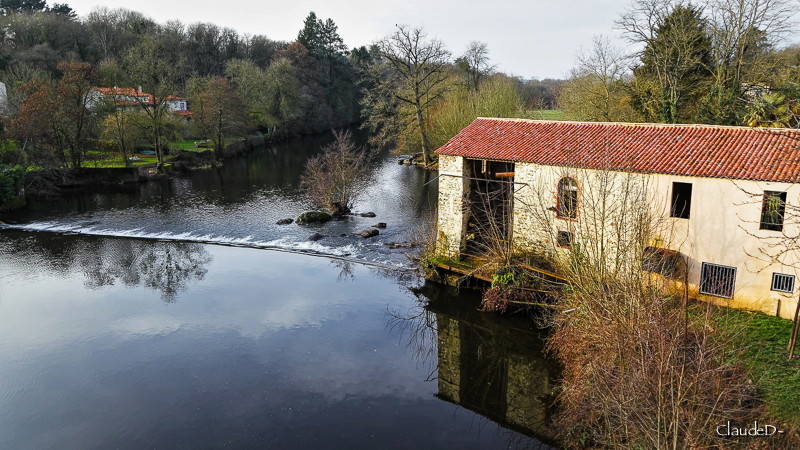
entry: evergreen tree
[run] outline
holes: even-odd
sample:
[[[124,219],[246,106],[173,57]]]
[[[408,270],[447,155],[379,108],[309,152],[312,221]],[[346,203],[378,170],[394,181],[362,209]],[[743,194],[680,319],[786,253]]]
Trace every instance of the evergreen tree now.
[[[689,5],[677,4],[663,19],[657,26],[653,38],[648,40],[641,55],[641,65],[634,69],[636,80],[634,84],[634,104],[647,120],[671,123],[692,121],[697,115],[698,100],[703,96],[702,87],[711,75],[712,60],[711,53],[711,42],[706,32],[706,23],[699,8]]]

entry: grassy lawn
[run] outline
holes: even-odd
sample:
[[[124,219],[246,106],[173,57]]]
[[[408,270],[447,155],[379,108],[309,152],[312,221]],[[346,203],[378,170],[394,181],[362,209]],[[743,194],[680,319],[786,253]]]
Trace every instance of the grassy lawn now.
[[[119,153],[111,153],[96,151],[88,151],[86,155],[87,159],[83,167],[98,168],[126,167]],[[171,142],[169,145],[172,152],[174,154],[182,150],[196,152],[213,151],[212,145],[209,140],[208,147],[200,147],[195,144],[205,141],[200,139],[194,139]],[[133,154],[140,160],[131,162],[130,166],[139,166],[158,163],[156,155],[146,155],[135,153]],[[242,140],[242,138],[225,138],[226,144],[230,144],[236,141]],[[168,155],[165,159],[169,159]]]
[[[125,167],[125,166],[120,155],[116,154],[112,154],[107,158],[87,161],[84,163],[84,167],[91,168],[106,168]],[[154,155],[138,155],[140,160],[130,162],[130,167],[134,167],[157,163],[157,157]]]
[[[113,153],[94,151],[88,151],[86,155],[87,159],[83,165],[88,168],[104,168],[125,167],[125,165],[120,154],[118,153]],[[134,167],[144,165],[157,163],[157,159],[156,155],[148,155],[136,154],[134,155],[140,159],[137,161],[131,161],[130,166]]]
[[[192,140],[184,140],[170,143],[170,147],[174,149],[180,150],[200,152],[204,151],[209,150],[213,151],[213,145],[209,139],[207,142],[207,147],[201,147],[195,144],[207,141],[200,139]]]
[[[756,385],[760,395],[765,402],[769,413],[774,418],[794,426],[800,426],[800,359],[789,360],[787,347],[792,325],[791,321],[757,312],[749,312],[730,309],[719,310],[715,318],[720,327],[733,333],[738,347],[741,351],[737,357],[738,361],[750,370],[753,381]]]
[[[541,120],[566,120],[563,110],[526,110],[523,114],[523,118]]]
[[[184,140],[170,143],[170,147],[173,149],[200,152],[208,150],[209,151],[214,151],[212,140],[196,139],[192,139],[190,140]],[[237,137],[229,137],[224,139],[225,145],[229,145],[235,142],[244,140],[243,138]],[[201,147],[195,144],[203,143],[204,141],[208,147]]]

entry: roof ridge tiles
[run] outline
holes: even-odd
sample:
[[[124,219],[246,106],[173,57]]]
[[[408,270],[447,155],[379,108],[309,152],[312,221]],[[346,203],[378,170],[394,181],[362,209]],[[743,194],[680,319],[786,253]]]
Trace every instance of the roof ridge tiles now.
[[[536,119],[520,118],[478,117],[474,120],[482,120],[502,122],[507,122],[565,124],[574,124],[604,126],[656,127],[657,128],[699,128],[722,129],[733,129],[743,131],[757,131],[762,132],[767,131],[776,133],[787,132],[794,134],[800,134],[800,129],[777,127],[753,127],[730,125],[707,124],[691,123],[666,123],[644,122],[610,122],[588,121]]]
[[[467,157],[532,162],[545,165],[581,167],[637,172],[774,181],[800,182],[800,130],[788,129],[740,127],[697,124],[654,124],[611,122],[586,122],[504,118],[478,118],[438,149],[436,153]]]

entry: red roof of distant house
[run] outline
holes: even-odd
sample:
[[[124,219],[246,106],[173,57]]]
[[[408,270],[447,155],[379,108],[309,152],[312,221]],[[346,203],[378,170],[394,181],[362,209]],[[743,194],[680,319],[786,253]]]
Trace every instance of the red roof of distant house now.
[[[144,96],[150,96],[150,94],[145,93],[134,88],[124,88],[114,87],[110,88],[104,87],[96,87],[93,89],[105,95],[121,95],[133,97]]]
[[[436,153],[474,158],[530,162],[547,165],[694,176],[793,182],[800,182],[800,130],[701,125],[575,122],[510,119],[478,118],[438,149]]]
[[[175,115],[189,117],[193,115],[193,113],[192,111],[184,110],[179,110],[174,112]]]
[[[143,103],[152,105],[154,96],[134,88],[124,88],[114,87],[110,88],[104,87],[96,87],[93,89],[104,95],[108,95],[132,97],[146,97],[148,100]],[[164,98],[169,101],[184,101],[186,98],[170,95]],[[126,105],[138,104],[142,102],[134,102],[118,101],[116,104],[120,106]]]

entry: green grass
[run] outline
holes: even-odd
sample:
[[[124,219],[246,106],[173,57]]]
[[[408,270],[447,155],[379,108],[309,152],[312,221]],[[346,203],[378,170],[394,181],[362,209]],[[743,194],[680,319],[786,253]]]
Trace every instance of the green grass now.
[[[523,112],[523,117],[528,119],[545,120],[566,120],[565,113],[561,110],[553,109],[555,110],[527,110]]]
[[[121,157],[117,154],[112,154],[107,158],[85,161],[83,166],[89,168],[107,168],[126,167]],[[157,163],[158,161],[155,155],[150,156],[144,155],[139,157],[140,161],[131,161],[129,167],[134,167]]]
[[[84,167],[95,168],[104,168],[125,167],[122,157],[117,153],[110,153],[91,150],[86,153],[87,159],[84,163]],[[185,140],[168,143],[173,154],[180,150],[196,152],[213,151],[213,148],[208,148],[198,147],[194,144],[203,140],[199,139],[195,140]],[[156,155],[143,155],[138,153],[134,153],[140,160],[131,162],[130,166],[133,167],[151,164],[156,164],[158,161]],[[226,139],[226,142],[232,142],[236,140],[235,138]],[[169,156],[165,156],[165,161],[169,159]]]
[[[791,331],[792,321],[756,312],[748,312],[725,308],[715,315],[715,320],[721,328],[734,334],[737,347],[743,351],[736,354],[738,362],[748,369],[761,397],[765,401],[768,411],[774,418],[795,426],[800,426],[800,359],[788,360],[787,346]]]
[[[212,151],[214,150],[212,141],[203,139],[192,139],[188,140],[184,140],[170,143],[170,147],[174,149],[182,150],[199,152],[206,151]],[[240,137],[229,137],[224,139],[225,144],[229,145],[235,142],[245,140]],[[203,141],[207,141],[208,147],[198,147],[196,144]]]
[[[200,152],[208,150],[213,151],[213,147],[210,141],[208,141],[208,147],[199,147],[195,144],[205,140],[200,139],[192,140],[184,140],[170,143],[170,147],[174,149],[181,150],[189,151]]]

